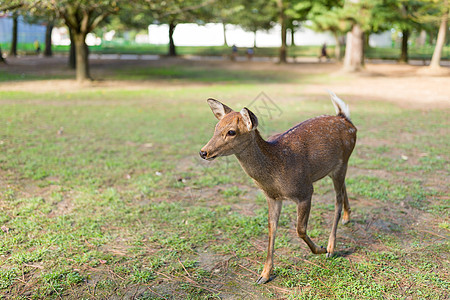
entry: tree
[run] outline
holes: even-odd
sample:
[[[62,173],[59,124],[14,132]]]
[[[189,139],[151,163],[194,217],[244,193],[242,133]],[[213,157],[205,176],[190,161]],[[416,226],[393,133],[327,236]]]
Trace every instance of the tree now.
[[[4,12],[13,11],[23,6],[23,5],[22,1],[14,0],[7,0],[9,1],[0,0],[0,13]]]
[[[44,10],[31,8],[27,10],[28,12],[24,17],[24,21],[30,24],[37,24],[46,26],[45,39],[44,56],[52,56],[52,42],[51,38],[52,32],[56,22],[57,25],[58,20],[54,11],[48,10]]]
[[[371,32],[390,30],[388,29],[395,28],[401,32],[402,39],[401,44],[401,54],[399,58],[399,62],[408,62],[408,41],[413,30],[420,30],[421,28],[420,24],[414,19],[414,13],[424,4],[419,0],[378,0],[372,9],[371,18]]]
[[[2,51],[0,46],[0,62],[5,63],[3,64],[7,64],[7,63],[3,56]]]
[[[69,68],[75,70],[76,68],[76,51],[74,35],[73,36],[72,29],[68,26],[67,26],[69,34],[70,42],[69,55],[68,60],[68,64]]]
[[[292,20],[291,18],[288,23],[288,30],[290,31],[291,37],[291,46],[295,46],[295,32],[301,27],[301,23],[296,20]]]
[[[244,19],[237,17],[238,15],[242,16],[242,12],[246,12],[252,9],[246,7],[247,2],[254,2],[251,0],[225,0],[217,2],[215,5],[208,7],[211,9],[212,21],[222,23],[223,27],[224,39],[224,46],[227,46],[226,27],[227,24],[240,24],[238,23]]]
[[[236,7],[231,11],[234,11],[233,15],[228,18],[228,22],[241,26],[245,30],[249,31],[254,32],[254,40],[253,42],[255,48],[256,46],[256,30],[268,30],[273,27],[274,21],[276,20],[276,16],[274,12],[276,8],[273,2],[269,2],[261,0],[242,0],[240,6]]]
[[[287,63],[287,42],[286,44],[287,36],[287,30],[290,22],[295,21],[304,21],[308,13],[312,7],[313,3],[312,1],[308,1],[296,0],[292,1],[284,0],[276,0],[277,7],[278,21],[281,27],[281,44],[279,52],[279,63]]]
[[[444,7],[444,11],[442,15],[436,45],[433,54],[431,62],[429,68],[432,70],[436,70],[440,69],[440,62],[443,48],[445,43],[446,33],[448,29],[449,12],[448,1],[445,1],[445,5],[443,5],[448,7]]]
[[[313,22],[311,28],[316,31],[330,31],[333,35],[335,39],[335,56],[337,60],[341,60],[341,42],[339,37],[345,33],[349,31],[349,25],[346,21],[346,17],[343,8],[343,1],[317,1],[310,11],[307,18]]]
[[[0,13],[9,12],[13,12],[13,15],[18,15],[14,12],[23,6],[23,5],[22,1],[14,0],[4,1],[0,0]],[[15,26],[14,23],[14,18],[13,21],[13,36],[11,49],[15,57],[17,50],[17,17],[15,20]],[[5,59],[3,58],[3,54],[0,46],[0,62],[7,63]]]
[[[349,72],[353,72],[360,71],[364,66],[364,30],[370,29],[370,13],[373,3],[369,0],[346,0],[344,6],[344,13],[351,26],[351,30],[347,34],[345,53],[344,59],[343,70]]]
[[[439,28],[437,36],[435,48],[433,54],[430,65],[428,68],[428,72],[433,73],[440,73],[441,71],[440,62],[443,48],[445,43],[446,35],[448,28],[449,15],[450,7],[450,2],[447,0],[421,0],[424,4],[414,15],[417,21],[422,24],[439,24]]]
[[[13,13],[12,20],[13,20],[12,33],[11,46],[10,51],[10,55],[13,56],[17,56],[17,51],[18,33],[18,15],[17,13]]]
[[[281,27],[281,45],[279,51],[279,62],[282,63],[286,63],[287,61],[287,46],[286,42],[287,28],[287,21],[286,12],[287,6],[286,1],[281,0],[277,0],[278,15],[279,19],[279,23]]]
[[[352,72],[359,71],[363,68],[364,64],[363,32],[360,25],[357,23],[353,23],[352,30],[347,33],[347,37],[345,53],[344,62],[344,71]]]
[[[52,38],[51,40],[52,33],[54,26],[54,20],[50,19],[47,21],[46,28],[45,39],[45,43],[44,56],[49,57],[51,57],[53,53],[52,52]]]
[[[79,83],[91,79],[89,70],[88,53],[88,48],[85,42],[87,34],[94,30],[106,17],[118,11],[118,0],[103,0],[99,1],[89,0],[81,0],[77,1],[67,0],[54,1],[49,0],[40,2],[43,7],[54,11],[58,17],[62,18],[70,30],[73,38],[75,52],[76,64],[76,78]]]
[[[200,2],[193,0],[177,0],[155,1],[150,1],[142,0],[138,6],[136,3],[135,7],[140,7],[139,13],[148,14],[152,20],[160,24],[169,24],[169,49],[168,56],[176,56],[176,49],[173,37],[177,24],[194,22],[197,23],[202,23],[213,18],[211,13],[213,10],[207,7],[217,0],[204,0]]]

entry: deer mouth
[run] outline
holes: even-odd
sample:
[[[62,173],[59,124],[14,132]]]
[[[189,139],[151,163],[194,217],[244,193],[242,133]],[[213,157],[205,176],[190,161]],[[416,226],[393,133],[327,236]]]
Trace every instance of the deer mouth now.
[[[213,161],[216,157],[217,159],[217,155],[210,157],[204,159],[208,161]]]

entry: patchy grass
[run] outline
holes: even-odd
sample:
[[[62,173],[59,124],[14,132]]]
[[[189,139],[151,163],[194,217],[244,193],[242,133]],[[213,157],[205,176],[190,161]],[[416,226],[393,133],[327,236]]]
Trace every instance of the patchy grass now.
[[[267,84],[255,73],[242,71],[241,77],[249,77],[242,83],[193,85],[182,69],[183,84],[176,86],[178,79],[165,78],[176,85],[128,90],[117,88],[87,89],[77,92],[0,92],[0,179],[0,297],[16,299],[101,298],[177,299],[254,298],[321,299],[444,299],[449,295],[448,256],[449,209],[448,162],[448,110],[403,110],[392,104],[374,101],[350,102],[353,119],[359,130],[357,147],[350,161],[347,184],[352,210],[352,222],[338,229],[337,255],[332,258],[312,255],[295,233],[295,205],[288,203],[284,205],[276,241],[275,280],[263,286],[254,285],[263,264],[267,239],[267,208],[264,198],[241,169],[235,158],[221,158],[211,163],[199,160],[197,153],[212,135],[215,120],[203,99],[216,95],[235,108],[247,105],[262,91],[276,96],[276,103],[283,112],[282,117],[264,121],[264,135],[283,130],[303,119],[334,111],[327,99],[290,102],[298,94],[277,83]],[[308,233],[321,245],[326,245],[334,209],[332,182],[326,179],[316,183]],[[209,76],[233,83],[235,74],[214,70]],[[141,76],[160,77],[160,71],[143,71]],[[181,70],[176,68],[164,72],[175,74]],[[194,68],[191,75],[196,77],[200,72]],[[325,75],[314,80],[330,80]]]

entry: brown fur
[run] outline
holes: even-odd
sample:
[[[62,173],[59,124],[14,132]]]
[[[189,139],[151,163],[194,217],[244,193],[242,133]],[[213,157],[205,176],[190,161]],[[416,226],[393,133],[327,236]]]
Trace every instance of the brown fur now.
[[[308,245],[314,254],[327,253],[328,257],[334,252],[337,226],[344,205],[344,211],[343,222],[349,222],[350,209],[345,186],[345,178],[348,161],[356,142],[356,129],[346,114],[339,111],[337,116],[321,116],[307,120],[282,133],[274,135],[265,141],[257,130],[257,118],[252,112],[245,108],[240,112],[234,112],[228,107],[221,108],[219,101],[209,99],[208,103],[216,116],[219,120],[212,138],[201,150],[200,155],[206,159],[213,159],[218,156],[222,156],[235,154],[243,169],[265,193],[269,207],[269,238],[268,253],[265,265],[260,277],[257,282],[262,283],[268,282],[272,274],[275,234],[283,200],[291,200],[297,203],[297,233]],[[308,236],[306,232],[313,191],[313,183],[327,175],[332,178],[336,194],[336,203],[334,221],[327,249],[315,245]],[[236,135],[230,135],[230,130],[235,131]]]

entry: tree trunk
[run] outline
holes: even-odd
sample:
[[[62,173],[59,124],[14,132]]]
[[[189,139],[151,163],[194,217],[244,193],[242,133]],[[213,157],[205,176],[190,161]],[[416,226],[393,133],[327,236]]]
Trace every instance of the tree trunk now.
[[[363,42],[364,40],[363,50],[364,52],[370,48],[370,43],[369,45],[370,37],[370,32],[363,32]]]
[[[224,46],[228,46],[227,42],[226,31],[226,25],[223,21],[222,23],[223,27],[224,39]]]
[[[173,38],[173,35],[176,25],[172,20],[169,24],[169,51],[168,55],[171,56],[176,56],[176,50]]]
[[[449,14],[449,10],[445,10],[447,11],[443,15],[439,30],[436,44],[431,61],[429,68],[433,70],[436,70],[440,68],[440,63],[442,52],[445,42],[447,27],[448,20]]]
[[[399,59],[399,62],[407,63],[408,61],[408,41],[410,33],[411,32],[407,29],[406,29],[402,31],[402,42],[401,51],[401,55]]]
[[[7,64],[6,60],[3,58],[3,56],[2,51],[0,46],[0,62],[1,62],[5,64]]]
[[[335,57],[337,61],[341,61],[341,45],[340,41],[339,36],[336,31],[333,33],[335,40]]]
[[[46,28],[45,41],[45,45],[44,56],[49,57],[53,56],[52,55],[52,42],[51,38],[52,32],[54,25],[53,21],[49,21],[47,24]]]
[[[283,0],[277,0],[277,3],[279,11],[279,20],[281,27],[281,45],[279,51],[279,62],[282,63],[286,63],[287,61],[287,47],[286,43],[287,27],[287,22],[285,13],[285,9],[283,4]]]
[[[70,47],[69,56],[68,65],[70,69],[75,69],[76,67],[76,55],[75,44],[75,40],[72,32],[72,28],[71,30],[69,26],[68,29],[69,28],[70,43]]]
[[[295,31],[293,26],[291,29],[291,46],[295,46],[295,39],[294,41]]]
[[[254,30],[254,35],[253,48],[256,48],[256,36],[257,30]]]
[[[353,72],[360,71],[363,67],[364,63],[363,40],[363,33],[359,25],[360,24],[354,24],[351,31],[347,33],[347,39],[345,52],[344,65],[343,67],[344,71]]]
[[[79,83],[83,82],[90,79],[88,59],[88,49],[86,43],[85,44],[86,33],[74,33],[75,46],[76,68],[76,78]]]
[[[431,30],[427,32],[428,40],[429,44],[434,44],[435,38],[434,34],[435,34],[434,30]]]
[[[13,56],[17,56],[17,42],[18,38],[17,34],[18,30],[18,16],[14,14],[13,18],[12,37],[10,55]]]
[[[417,41],[417,45],[421,47],[423,47],[425,45],[426,41],[427,34],[425,30],[422,29],[420,32],[420,34]]]

